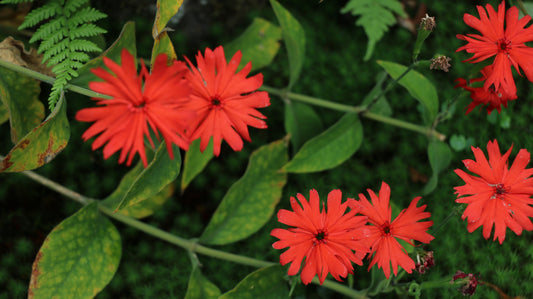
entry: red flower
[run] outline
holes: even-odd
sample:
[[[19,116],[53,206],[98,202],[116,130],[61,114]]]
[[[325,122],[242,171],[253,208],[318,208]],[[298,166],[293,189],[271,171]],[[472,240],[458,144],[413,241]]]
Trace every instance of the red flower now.
[[[467,231],[472,232],[483,225],[483,235],[485,239],[489,238],[494,223],[495,229],[493,241],[498,238],[500,244],[504,241],[507,226],[519,236],[523,230],[533,230],[533,224],[528,217],[533,217],[533,201],[530,197],[533,193],[533,178],[529,178],[533,173],[533,168],[525,168],[530,161],[530,153],[524,149],[520,150],[509,170],[507,161],[513,146],[502,156],[497,141],[489,141],[487,147],[489,162],[486,158],[481,149],[472,147],[476,161],[470,159],[462,160],[467,169],[480,176],[470,175],[459,169],[454,170],[456,174],[462,178],[466,185],[453,188],[458,197],[455,202],[468,204],[462,216],[463,219],[468,218]]]
[[[194,113],[183,109],[183,105],[187,100],[190,90],[185,80],[185,76],[188,72],[185,63],[176,61],[168,67],[166,54],[158,55],[150,74],[141,62],[141,71],[138,76],[133,56],[125,48],[121,53],[121,66],[106,57],[102,59],[111,72],[99,67],[91,71],[105,82],[90,82],[88,87],[92,90],[109,96],[113,99],[93,98],[100,107],[82,109],[78,111],[75,117],[78,121],[94,122],[82,136],[85,141],[100,133],[93,143],[91,148],[95,150],[105,144],[103,152],[105,160],[121,149],[119,163],[123,163],[129,155],[126,165],[130,166],[134,156],[137,152],[146,168],[147,160],[145,152],[144,137],[154,146],[149,134],[148,124],[156,134],[161,133],[165,140],[170,157],[173,158],[172,143],[176,144],[182,148],[187,149],[189,143],[184,134],[185,125],[193,118]]]
[[[469,14],[464,14],[464,22],[481,33],[481,35],[475,34],[461,35],[457,35],[457,38],[469,42],[456,51],[466,50],[466,52],[475,54],[472,57],[466,60],[474,63],[480,62],[493,56],[495,56],[493,64],[494,71],[488,76],[484,85],[487,90],[492,84],[495,90],[503,90],[503,93],[512,94],[512,89],[516,89],[512,75],[511,65],[519,72],[521,67],[529,80],[533,82],[533,48],[527,47],[525,43],[533,40],[533,27],[524,28],[531,18],[528,14],[520,19],[517,7],[511,7],[505,13],[505,1],[501,1],[497,13],[490,4],[486,4],[486,12],[481,5],[477,7],[481,19],[479,19]]]
[[[385,275],[388,279],[390,275],[390,263],[392,263],[393,273],[397,275],[398,265],[410,274],[415,267],[415,262],[407,255],[406,251],[398,241],[400,239],[412,244],[412,239],[425,243],[428,243],[435,238],[426,232],[433,223],[432,221],[416,222],[422,219],[432,216],[429,212],[424,212],[426,205],[419,207],[416,206],[421,197],[414,198],[407,209],[402,210],[395,220],[391,222],[390,187],[383,181],[378,197],[371,189],[367,190],[370,196],[371,201],[370,203],[363,194],[359,194],[359,201],[354,201],[350,207],[355,208],[361,208],[360,213],[368,217],[368,222],[373,225],[369,227],[370,231],[370,235],[366,240],[371,248],[371,253],[375,254],[370,264],[368,270],[377,263],[378,267],[383,269]]]
[[[355,216],[357,209],[344,214],[348,206],[348,202],[341,203],[342,194],[340,190],[333,190],[328,195],[326,212],[323,204],[321,211],[318,192],[313,189],[310,193],[309,203],[302,194],[296,194],[300,205],[293,196],[290,200],[293,211],[281,209],[278,213],[278,221],[293,227],[286,229],[273,229],[271,235],[281,240],[272,244],[275,249],[290,248],[280,255],[280,263],[284,265],[291,262],[288,272],[289,275],[297,275],[304,257],[306,258],[301,274],[301,279],[304,284],[310,283],[316,273],[319,277],[320,283],[323,283],[328,273],[331,273],[334,278],[339,281],[349,273],[353,273],[352,261],[362,266],[362,259],[369,250],[363,243],[363,239],[368,235],[368,231],[365,227],[366,217],[360,216]]]
[[[515,100],[517,97],[514,85],[510,87],[509,94],[503,89],[496,91],[492,85],[487,89],[484,87],[473,87],[466,85],[468,84],[472,85],[473,83],[483,81],[489,76],[492,71],[492,66],[490,65],[485,67],[481,71],[482,77],[473,79],[468,82],[462,78],[458,78],[456,88],[460,87],[470,92],[470,96],[472,101],[467,107],[466,114],[470,113],[477,105],[487,105],[487,113],[490,114],[495,109],[499,112],[501,112],[501,106],[507,107],[507,102],[511,100]]]
[[[251,141],[247,126],[263,129],[267,127],[265,116],[255,109],[270,106],[270,101],[267,91],[255,91],[263,84],[263,77],[260,73],[246,79],[251,69],[250,61],[241,71],[235,73],[239,65],[242,55],[239,50],[227,64],[223,48],[219,46],[213,51],[207,48],[203,57],[200,52],[196,55],[197,68],[186,58],[193,71],[188,76],[192,89],[192,100],[188,106],[197,113],[197,119],[192,123],[191,140],[201,138],[200,148],[202,152],[207,146],[211,137],[213,137],[214,145],[214,155],[219,156],[222,139],[226,140],[233,150],[240,151],[243,147],[243,139]]]

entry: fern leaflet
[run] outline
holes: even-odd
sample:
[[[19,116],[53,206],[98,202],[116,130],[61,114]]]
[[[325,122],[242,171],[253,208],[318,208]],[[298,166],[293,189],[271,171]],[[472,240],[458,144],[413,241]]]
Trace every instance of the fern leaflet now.
[[[362,26],[368,38],[367,48],[364,59],[366,61],[371,57],[376,43],[380,40],[389,29],[389,27],[396,23],[396,19],[393,13],[395,13],[406,18],[406,14],[399,0],[351,0],[341,9],[341,13],[350,13],[355,16],[360,16],[355,25]]]
[[[31,11],[19,27],[21,29],[32,27],[42,23],[30,40],[31,43],[41,41],[37,52],[43,54],[43,63],[47,62],[48,66],[53,66],[52,71],[56,76],[48,101],[50,110],[54,108],[64,88],[72,78],[78,76],[77,70],[91,58],[86,52],[101,52],[102,50],[93,42],[86,40],[86,38],[105,33],[107,31],[91,23],[106,17],[105,14],[89,6],[89,0],[49,0],[46,4]],[[16,4],[22,2],[28,2],[34,0],[2,0],[2,3]]]

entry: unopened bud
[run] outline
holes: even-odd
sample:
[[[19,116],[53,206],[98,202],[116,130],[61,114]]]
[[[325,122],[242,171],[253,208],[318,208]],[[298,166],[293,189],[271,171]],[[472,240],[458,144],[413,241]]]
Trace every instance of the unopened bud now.
[[[441,70],[445,72],[448,72],[450,67],[451,67],[450,60],[451,62],[451,58],[448,57],[443,55],[439,55],[431,59],[431,62],[430,69],[434,69]]]
[[[421,19],[420,27],[425,30],[429,31],[433,31],[433,30],[436,26],[436,24],[435,17],[430,17],[427,13],[424,18]]]
[[[457,271],[455,275],[453,277],[451,282],[449,283],[462,283],[462,285],[458,290],[465,296],[469,296],[473,295],[479,282],[477,277],[478,275],[470,274],[472,273],[467,274],[461,271]]]

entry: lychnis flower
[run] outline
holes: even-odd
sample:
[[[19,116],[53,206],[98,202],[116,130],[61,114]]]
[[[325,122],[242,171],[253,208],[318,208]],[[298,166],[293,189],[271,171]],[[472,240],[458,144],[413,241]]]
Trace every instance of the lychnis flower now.
[[[314,276],[318,275],[321,285],[329,272],[338,281],[349,273],[353,273],[352,262],[362,266],[362,259],[369,250],[364,244],[363,239],[369,234],[365,226],[367,218],[363,216],[355,216],[357,210],[352,209],[345,214],[348,205],[347,201],[341,204],[342,194],[340,190],[334,190],[329,193],[327,203],[327,212],[322,204],[321,210],[318,192],[313,189],[309,195],[309,203],[302,194],[297,194],[298,202],[292,196],[290,201],[293,211],[281,209],[278,213],[278,221],[292,227],[285,229],[274,229],[270,234],[280,240],[272,244],[275,249],[290,248],[279,256],[281,265],[291,263],[288,271],[288,275],[296,275],[301,267],[301,263],[305,259],[303,268],[301,272],[301,279],[304,284],[310,283]]]
[[[488,65],[481,70],[482,77],[469,80],[469,82],[462,78],[458,78],[456,81],[458,82],[455,87],[460,87],[470,92],[470,96],[472,101],[466,108],[466,114],[470,113],[477,105],[486,105],[487,113],[490,114],[495,109],[499,112],[501,112],[501,106],[507,107],[508,101],[517,99],[516,90],[513,85],[508,92],[502,89],[496,91],[492,85],[488,89],[482,86],[475,87],[471,85],[486,80],[486,79],[492,71],[492,65]]]
[[[75,117],[78,121],[94,122],[81,137],[86,140],[100,134],[94,141],[92,145],[93,150],[105,145],[103,150],[104,160],[120,150],[119,163],[123,163],[129,154],[126,164],[130,165],[137,152],[146,168],[147,162],[144,142],[146,137],[153,148],[153,142],[150,136],[149,127],[157,134],[163,135],[170,157],[173,158],[172,143],[188,150],[189,142],[185,135],[185,128],[194,115],[192,111],[182,108],[191,92],[185,80],[188,69],[183,62],[174,61],[171,65],[167,65],[167,57],[164,53],[157,57],[150,74],[142,62],[140,74],[137,74],[134,58],[125,48],[121,54],[121,66],[106,57],[102,58],[109,71],[99,67],[91,71],[104,82],[90,82],[89,86],[91,90],[111,97],[111,99],[93,98],[100,107],[88,108],[78,111]]]
[[[510,169],[508,167],[508,160],[512,147],[502,156],[497,141],[489,141],[487,145],[489,160],[487,160],[481,149],[472,147],[476,161],[469,159],[462,160],[467,169],[479,176],[468,174],[459,168],[454,171],[466,184],[454,188],[458,197],[455,202],[468,204],[462,216],[463,219],[467,218],[467,228],[470,233],[483,225],[483,237],[488,240],[494,224],[495,229],[493,241],[498,238],[500,244],[504,241],[507,226],[519,236],[523,230],[533,230],[533,224],[528,217],[533,217],[533,199],[530,198],[533,193],[533,168],[525,168],[530,160],[530,153],[525,149],[520,150]]]
[[[432,215],[428,212],[424,212],[426,205],[417,208],[417,204],[421,197],[414,198],[407,209],[402,210],[398,216],[391,222],[390,187],[383,181],[378,196],[370,189],[367,190],[370,196],[371,203],[367,199],[363,194],[359,194],[359,201],[353,201],[349,206],[356,209],[360,207],[360,213],[368,217],[370,235],[366,240],[367,244],[371,247],[372,260],[369,266],[369,269],[377,263],[378,267],[382,268],[386,277],[390,278],[390,268],[392,263],[393,274],[397,275],[398,265],[410,274],[415,267],[415,262],[407,255],[406,251],[397,239],[403,240],[412,245],[412,240],[416,240],[424,243],[428,243],[435,238],[426,232],[433,223],[432,221],[417,222]]]
[[[270,101],[267,91],[256,91],[263,83],[263,77],[260,73],[246,79],[251,69],[250,61],[243,69],[236,73],[242,56],[239,50],[232,58],[228,64],[223,49],[221,45],[213,51],[207,48],[203,57],[200,52],[196,57],[197,64],[196,68],[188,59],[186,59],[193,71],[187,76],[193,90],[188,107],[197,112],[196,120],[192,124],[190,134],[192,140],[201,138],[200,147],[201,151],[205,150],[212,136],[213,139],[213,150],[215,157],[220,154],[221,141],[225,140],[233,150],[240,151],[243,147],[243,139],[251,141],[248,130],[248,126],[262,129],[267,128],[266,117],[255,109],[270,106]]]
[[[486,10],[481,6],[476,6],[480,17],[479,19],[469,14],[464,14],[464,22],[481,33],[481,35],[477,34],[457,35],[457,38],[469,42],[456,51],[464,50],[469,53],[474,53],[472,57],[466,60],[475,63],[483,61],[494,56],[493,70],[486,79],[484,86],[487,90],[491,85],[496,92],[500,92],[508,94],[512,94],[512,89],[516,89],[511,69],[512,65],[518,72],[522,69],[529,80],[533,82],[533,48],[528,47],[525,43],[533,40],[533,27],[524,28],[531,19],[529,14],[519,19],[519,10],[514,6],[505,11],[505,1],[502,1],[496,12],[490,4],[486,4]]]

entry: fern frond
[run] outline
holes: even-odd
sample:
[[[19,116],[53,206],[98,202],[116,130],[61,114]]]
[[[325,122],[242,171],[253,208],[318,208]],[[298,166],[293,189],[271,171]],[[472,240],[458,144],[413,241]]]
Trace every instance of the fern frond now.
[[[1,4],[17,4],[27,2],[33,2],[33,0],[1,0],[0,3]]]
[[[30,12],[20,28],[27,28],[38,24],[43,21],[47,21],[38,28],[29,42],[41,41],[37,52],[43,54],[42,62],[52,67],[52,71],[56,76],[48,101],[51,111],[54,107],[65,87],[72,78],[78,76],[77,70],[85,64],[90,58],[87,52],[98,52],[102,51],[96,44],[83,38],[95,36],[107,31],[91,23],[106,17],[106,15],[89,6],[89,0],[49,0],[45,5]],[[24,1],[22,0],[2,0],[6,1]]]
[[[35,9],[30,12],[26,16],[22,24],[18,28],[19,30],[24,29],[35,26],[35,25],[56,15],[61,9],[61,5],[54,1]]]
[[[74,40],[72,40],[70,44],[70,49],[73,51],[94,52],[101,52],[102,50],[94,43],[90,41],[78,39]]]
[[[46,37],[51,35],[58,31],[62,31],[66,37],[67,32],[67,28],[65,26],[66,20],[62,18],[58,18],[60,19],[54,19],[49,22],[44,24],[39,27],[30,40],[30,43],[33,43],[39,40],[43,40],[47,38]]]
[[[69,36],[71,39],[75,39],[94,36],[101,34],[106,32],[107,31],[93,24],[81,24],[81,26],[79,26],[69,31]]]
[[[57,30],[56,32],[51,34],[51,35],[46,36],[46,37],[41,43],[40,47],[44,48],[42,49],[47,49],[52,47],[60,41],[64,39],[65,37],[65,33],[67,33],[63,30]]]
[[[87,61],[90,59],[89,55],[83,52],[74,52],[70,54],[70,59],[73,61],[77,61],[82,62]]]
[[[393,12],[405,18],[406,14],[401,3],[397,0],[351,0],[341,9],[341,13],[350,13],[355,16],[360,16],[355,25],[362,26],[368,38],[367,50],[365,55],[364,60],[368,60],[372,54],[376,43],[380,40],[389,29],[389,27],[396,23],[396,19]]]
[[[87,0],[67,0],[64,6],[65,15],[69,18],[72,13],[76,12],[79,7],[89,4]]]
[[[42,43],[41,45],[38,49],[38,53],[43,53],[43,57],[42,59],[43,63],[45,62],[53,56],[61,55],[65,55],[65,56],[64,60],[68,54],[68,51],[64,51],[69,47],[70,41],[67,39],[63,39],[50,48],[46,49],[42,48]]]
[[[108,16],[107,15],[91,7],[85,7],[76,12],[69,21],[69,25],[72,26],[76,26],[80,24],[91,22],[95,22],[96,21],[104,18]]]

